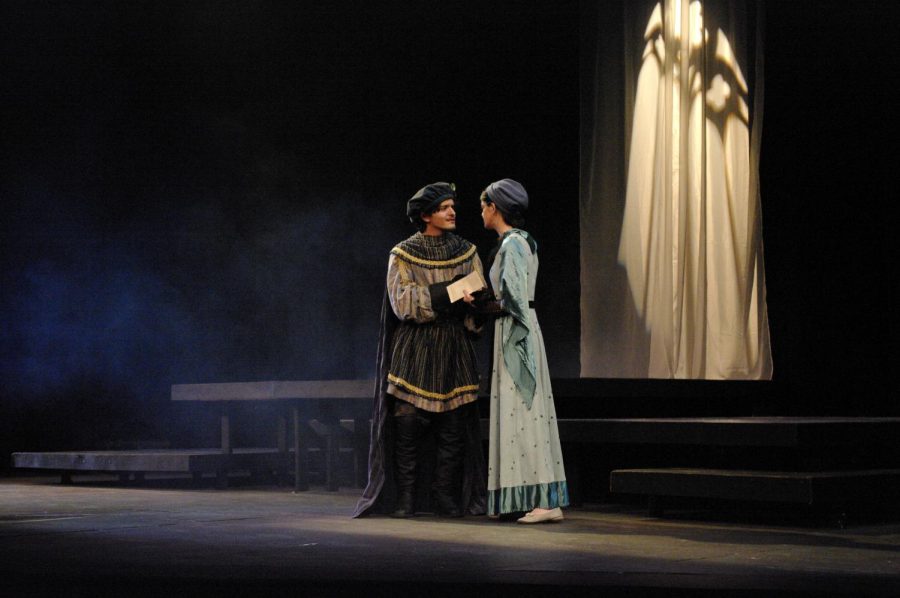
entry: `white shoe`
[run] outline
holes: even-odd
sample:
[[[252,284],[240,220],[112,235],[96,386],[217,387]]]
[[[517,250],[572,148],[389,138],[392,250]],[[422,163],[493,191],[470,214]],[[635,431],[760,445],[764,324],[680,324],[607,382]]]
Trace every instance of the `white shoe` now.
[[[563,511],[558,507],[548,511],[538,513],[530,512],[518,519],[518,523],[528,524],[532,524],[548,522],[558,522],[564,520]]]

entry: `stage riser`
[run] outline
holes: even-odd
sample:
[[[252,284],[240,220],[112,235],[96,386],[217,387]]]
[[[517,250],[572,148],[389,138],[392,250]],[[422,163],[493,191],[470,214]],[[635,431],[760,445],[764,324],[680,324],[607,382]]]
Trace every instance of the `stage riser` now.
[[[558,421],[561,437],[570,442],[613,444],[655,444],[752,447],[806,447],[878,445],[892,446],[900,435],[900,418],[809,418],[745,417],[741,418],[662,418],[582,419],[562,418]]]
[[[796,472],[849,471],[880,469],[900,469],[900,418],[720,418],[664,418],[558,419],[572,496],[576,502],[616,500],[616,493],[626,492],[610,485],[610,472],[619,469],[692,468]],[[272,449],[235,449],[231,455],[216,449],[158,451],[85,451],[58,453],[17,453],[13,459],[13,467],[68,472],[144,472],[225,473],[239,469],[256,470],[280,470],[289,476],[291,454]],[[338,450],[351,453],[351,466],[336,463],[335,475],[359,483],[365,479],[365,445],[352,442],[354,421],[341,421]],[[808,490],[789,491],[780,488],[773,496],[800,503],[808,499]],[[486,441],[488,434],[488,420],[482,419],[482,431]],[[315,436],[322,438],[322,432],[311,422]],[[726,490],[728,496],[741,495],[747,492]],[[825,492],[820,483],[818,493]]]
[[[642,470],[617,470],[610,473],[610,489],[613,493],[646,495],[653,497],[688,497],[746,501],[758,501],[792,503],[806,505],[841,504],[862,499],[875,500],[894,500],[900,496],[900,470],[888,470],[806,473],[802,472],[774,472],[729,470],[681,469],[646,469]]]

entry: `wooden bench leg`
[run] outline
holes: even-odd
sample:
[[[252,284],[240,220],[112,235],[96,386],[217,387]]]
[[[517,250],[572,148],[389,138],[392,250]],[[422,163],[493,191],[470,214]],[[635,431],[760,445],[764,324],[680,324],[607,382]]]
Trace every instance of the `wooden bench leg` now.
[[[307,456],[303,433],[302,434],[300,415],[298,405],[293,405],[292,410],[294,433],[294,491],[296,492],[308,490],[307,468],[306,463]]]
[[[324,404],[319,406],[322,424],[324,425],[325,435],[325,452],[324,459],[326,483],[326,489],[329,491],[339,491],[338,470],[338,462],[340,438],[340,421],[337,415],[329,404]]]
[[[290,460],[289,458],[290,454],[288,448],[288,417],[283,413],[278,416],[277,423],[276,440],[279,453],[279,457],[277,469],[277,476],[276,483],[281,486],[285,486],[289,485]]]
[[[230,422],[230,407],[227,405],[223,405],[220,417],[221,445],[221,451],[226,457],[226,463],[221,470],[216,471],[216,485],[217,489],[226,489],[228,486],[228,472],[230,457],[233,451],[232,442],[232,436]]]
[[[339,490],[339,485],[337,477],[337,470],[338,437],[336,426],[330,422],[326,427],[326,453],[325,458],[326,480],[326,489],[329,491],[335,491]]]

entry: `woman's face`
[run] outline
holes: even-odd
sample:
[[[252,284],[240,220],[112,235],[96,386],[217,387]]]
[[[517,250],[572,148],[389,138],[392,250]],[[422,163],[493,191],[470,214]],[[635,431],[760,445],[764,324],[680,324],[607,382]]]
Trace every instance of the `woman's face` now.
[[[487,229],[494,229],[497,217],[497,211],[496,206],[492,203],[487,203],[481,200],[481,214],[484,226]]]

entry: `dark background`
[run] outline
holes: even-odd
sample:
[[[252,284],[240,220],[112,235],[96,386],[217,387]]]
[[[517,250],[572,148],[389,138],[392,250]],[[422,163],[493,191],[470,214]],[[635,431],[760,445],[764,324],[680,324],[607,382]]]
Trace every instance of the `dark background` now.
[[[541,243],[540,313],[552,374],[557,378],[578,377],[579,293],[578,275],[579,2],[384,2],[4,2],[0,11],[2,115],[0,325],[0,451],[99,447],[129,441],[205,442],[214,429],[201,413],[169,404],[172,383],[281,379],[353,378],[374,376],[375,339],[388,250],[412,231],[404,216],[405,200],[424,184],[445,179],[458,184],[460,231],[486,254],[493,240],[480,225],[478,195],[487,182],[508,176],[524,183],[533,200],[528,227]],[[888,234],[896,159],[890,127],[895,117],[893,13],[886,2],[771,2],[766,5],[765,102],[761,169],[766,269],[775,379],[764,387],[768,410],[784,414],[898,415],[893,260]],[[719,401],[734,401],[733,411],[752,410],[744,391],[729,399],[727,386]]]
[[[896,228],[892,216],[896,202],[897,134],[898,45],[890,33],[898,24],[896,4],[878,1],[848,2],[766,2],[765,90],[761,166],[761,186],[768,301],[777,399],[787,413],[878,415],[900,415],[900,387],[897,375]]]

